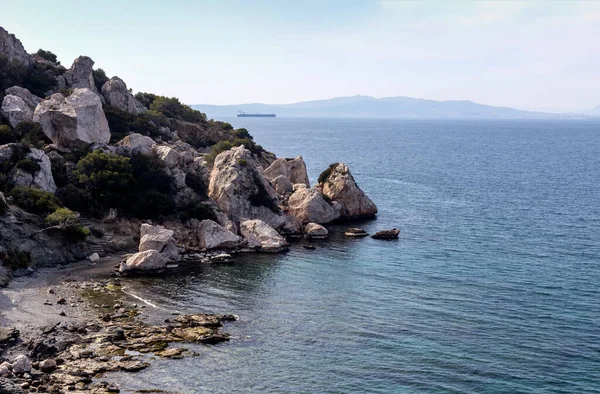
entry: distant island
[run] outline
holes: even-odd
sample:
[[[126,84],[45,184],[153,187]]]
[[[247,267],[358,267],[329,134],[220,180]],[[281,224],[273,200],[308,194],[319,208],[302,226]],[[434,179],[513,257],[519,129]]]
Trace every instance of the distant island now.
[[[560,114],[530,111],[481,104],[470,101],[440,101],[403,97],[376,98],[361,95],[349,97],[341,97],[329,99],[301,102],[290,104],[265,104],[257,103],[233,105],[216,105],[202,104],[192,105],[193,108],[205,113],[210,117],[231,117],[240,112],[253,113],[275,113],[279,116],[306,117],[374,117],[420,119],[565,119],[587,118],[586,114],[578,114],[572,113]]]

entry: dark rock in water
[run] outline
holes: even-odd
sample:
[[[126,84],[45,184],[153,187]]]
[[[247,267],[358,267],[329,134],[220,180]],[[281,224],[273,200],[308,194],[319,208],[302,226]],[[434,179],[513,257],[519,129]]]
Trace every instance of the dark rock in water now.
[[[395,228],[394,228],[390,230],[384,230],[376,232],[372,237],[372,238],[377,239],[383,239],[387,240],[398,239],[400,231]]]
[[[302,246],[306,249],[312,250],[314,250],[317,248],[313,245],[304,245]]]
[[[348,228],[345,232],[344,234],[349,237],[359,237],[366,236],[370,235],[363,229],[359,228]]]

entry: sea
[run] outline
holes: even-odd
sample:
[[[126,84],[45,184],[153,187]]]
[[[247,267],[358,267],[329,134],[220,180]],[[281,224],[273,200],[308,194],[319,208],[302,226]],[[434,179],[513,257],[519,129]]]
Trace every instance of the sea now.
[[[192,264],[161,277],[125,279],[126,287],[165,311],[183,313],[204,312],[237,314],[240,320],[224,325],[232,340],[215,346],[186,346],[198,355],[180,360],[157,359],[149,369],[136,373],[111,375],[125,393],[151,388],[180,393],[600,393],[600,121],[468,120],[320,119],[296,118],[233,118],[224,120],[249,130],[258,144],[282,157],[304,156],[312,184],[331,162],[347,163],[357,183],[380,208],[376,220],[331,225],[329,240],[314,243],[315,250],[304,249],[305,241],[294,242],[288,253],[278,255],[246,254],[222,264]],[[360,226],[370,232],[395,227],[401,230],[400,240],[348,239],[342,235],[347,226]]]

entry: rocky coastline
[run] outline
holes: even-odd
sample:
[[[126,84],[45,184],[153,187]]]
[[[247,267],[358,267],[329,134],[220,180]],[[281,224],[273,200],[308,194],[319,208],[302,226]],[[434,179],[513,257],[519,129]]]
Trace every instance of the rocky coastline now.
[[[310,240],[328,238],[328,224],[346,220],[374,218],[378,211],[374,202],[359,188],[346,164],[333,163],[319,175],[318,183],[311,187],[303,157],[279,158],[259,146],[245,129],[234,129],[230,124],[212,120],[174,99],[147,93],[133,94],[120,77],[108,78],[90,57],[80,56],[66,69],[49,50],[28,54],[19,40],[0,26],[0,105],[0,287],[6,287],[12,278],[39,273],[48,267],[79,267],[90,263],[116,270],[115,275],[159,273],[183,261],[199,264],[229,259],[235,253],[279,253],[287,250],[290,239],[304,237]],[[213,344],[229,339],[220,329],[223,321],[235,320],[232,316],[198,314],[179,316],[151,324],[139,318],[142,309],[126,298],[117,277],[99,282],[68,279],[56,273],[62,280],[50,287],[28,278],[31,288],[48,290],[45,298],[30,305],[33,310],[55,308],[61,311],[37,316],[42,324],[27,324],[27,313],[16,317],[12,301],[24,297],[17,284],[3,291],[4,310],[0,316],[0,392],[119,392],[115,386],[100,380],[104,372],[141,370],[149,364],[144,354],[174,358],[189,354],[176,344],[183,342]],[[17,321],[22,327],[11,327]]]

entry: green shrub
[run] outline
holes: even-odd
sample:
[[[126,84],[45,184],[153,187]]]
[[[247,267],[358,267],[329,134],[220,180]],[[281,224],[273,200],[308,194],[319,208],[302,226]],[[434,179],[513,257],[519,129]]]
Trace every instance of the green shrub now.
[[[37,96],[44,97],[48,91],[57,89],[57,85],[56,76],[61,73],[60,69],[51,65],[39,63],[35,63],[27,69],[27,72],[23,79],[22,86],[28,89],[33,94]]]
[[[52,193],[46,192],[38,189],[26,187],[16,187],[9,193],[13,199],[14,203],[23,209],[31,213],[38,214],[48,214],[54,211],[60,207],[60,202]]]
[[[90,201],[90,197],[86,191],[72,184],[66,184],[68,185],[59,188],[56,192],[57,197],[65,206],[80,212],[85,212],[89,210]]]
[[[39,149],[41,149],[47,144],[52,143],[51,139],[46,136],[40,124],[35,122],[22,122],[15,127],[15,132],[19,137],[22,144]]]
[[[135,181],[132,166],[129,159],[113,154],[96,151],[87,155],[78,162],[74,174],[80,187],[87,192],[90,197],[91,202],[96,205],[92,208],[95,212],[99,213],[110,208],[124,208],[128,207],[131,201],[131,192],[135,187]]]
[[[105,106],[104,109],[105,115],[107,119],[111,133],[111,142],[114,143],[119,141],[131,133],[138,133],[147,136],[156,137],[160,136],[160,131],[153,121],[151,115],[147,114],[143,114],[133,115],[129,113],[110,106]]]
[[[44,59],[54,63],[58,65],[60,65],[60,63],[57,59],[57,55],[56,55],[50,51],[42,50],[44,49],[39,49],[36,53],[36,54]]]
[[[27,67],[15,60],[10,60],[5,54],[0,54],[0,100],[3,100],[4,96],[4,91],[8,88],[16,85],[22,87],[24,79],[27,74]]]
[[[243,128],[242,128],[232,131],[232,134],[238,139],[244,139],[253,140],[253,138],[250,134],[247,129]]]
[[[186,186],[190,187],[191,189],[203,199],[206,199],[208,196],[208,187],[201,176],[197,174],[193,173],[187,173],[185,180]]]
[[[99,69],[93,70],[93,77],[95,85],[98,91],[101,91],[102,86],[109,80],[105,72],[102,68],[97,68]]]
[[[80,225],[75,225],[65,229],[65,232],[68,237],[75,241],[81,241],[88,237],[91,233],[90,229],[87,228]]]
[[[153,95],[151,96],[144,96],[149,94],[142,93],[135,96],[141,98],[145,101],[139,100],[142,102],[148,102],[152,99],[148,107],[151,110],[162,114],[169,118],[171,118],[194,123],[206,122],[207,118],[205,114],[186,105],[181,103],[178,98],[173,97],[171,98]]]
[[[238,159],[237,163],[241,166],[247,166],[248,164],[246,160],[244,159]]]
[[[12,249],[5,252],[0,252],[0,259],[3,266],[11,270],[14,270],[22,268],[27,268],[31,261],[29,253],[16,249]]]
[[[18,138],[16,134],[11,128],[10,126],[6,125],[2,124],[4,125],[0,125],[0,145],[17,142]]]
[[[232,141],[221,141],[216,144],[212,147],[211,152],[204,158],[211,166],[214,162],[214,161],[219,154],[232,148],[243,145],[254,154],[258,155],[265,151],[262,146],[257,144],[251,139],[246,138],[242,139],[241,138],[237,138]]]
[[[151,108],[150,107],[153,102],[158,96],[152,93],[138,92],[135,96],[135,98],[147,108]]]
[[[201,221],[207,219],[217,221],[217,218],[215,213],[211,207],[205,204],[198,202],[189,202],[189,203],[178,209],[179,216],[180,220],[184,222],[193,218]]]
[[[67,208],[59,208],[50,214],[46,218],[46,222],[48,225],[55,226],[59,225],[62,226],[69,226],[77,224],[78,220],[77,216],[74,212]]]
[[[325,183],[326,182],[335,166],[340,163],[331,163],[328,168],[321,173],[318,178],[318,183],[321,184]]]
[[[16,164],[16,167],[25,171],[33,175],[34,174],[41,169],[40,165],[35,161],[30,159],[21,159],[23,160],[19,160]]]

